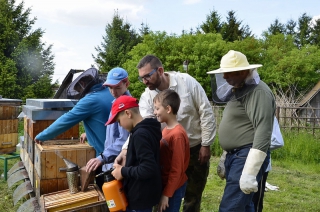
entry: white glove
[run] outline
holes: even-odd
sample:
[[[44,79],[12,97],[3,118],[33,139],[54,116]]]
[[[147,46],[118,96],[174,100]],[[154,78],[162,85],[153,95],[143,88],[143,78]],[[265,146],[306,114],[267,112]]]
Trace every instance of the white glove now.
[[[256,180],[256,176],[252,175],[249,175],[242,173],[240,180],[240,187],[242,191],[246,194],[250,194],[252,192],[257,192],[258,190],[258,184]]]
[[[259,151],[261,150],[251,148],[247,157],[246,162],[243,169],[242,174],[240,178],[239,185],[240,183],[240,188],[245,194],[249,194],[252,192],[257,192],[258,190],[258,184],[256,180],[256,177],[267,155],[265,152]]]
[[[223,151],[222,156],[221,154],[220,160],[217,167],[217,173],[219,177],[223,180],[225,179],[225,166],[224,164],[226,157],[227,152],[225,151]]]
[[[278,188],[280,187],[272,185],[267,182],[266,183],[266,188],[270,190],[276,191],[280,189]]]

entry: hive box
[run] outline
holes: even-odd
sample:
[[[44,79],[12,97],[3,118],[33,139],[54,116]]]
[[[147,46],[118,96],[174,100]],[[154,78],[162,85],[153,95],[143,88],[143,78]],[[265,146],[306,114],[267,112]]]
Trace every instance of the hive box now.
[[[65,190],[44,195],[40,196],[40,201],[41,211],[49,212],[62,211],[66,211],[89,212],[96,212],[107,211],[106,201],[102,192],[98,189],[96,185],[89,185],[88,190],[84,192],[79,192],[74,194],[70,194],[69,190]]]
[[[35,171],[33,177],[33,183],[32,183],[36,197],[39,198],[40,198],[41,195],[43,195],[68,189],[68,183],[67,178],[63,178],[47,179],[40,179],[38,174]]]
[[[16,146],[18,142],[18,119],[17,119],[19,111],[20,111],[20,107],[22,100],[18,99],[11,99],[1,98],[0,96],[0,154],[4,154],[11,153],[16,151]]]
[[[0,134],[0,154],[2,154],[11,153],[16,151],[16,146],[18,142],[18,133],[11,133],[9,134]]]
[[[43,145],[35,144],[34,157],[34,165],[36,172],[38,175],[40,180],[45,179],[53,179],[66,178],[66,174],[64,171],[60,171],[60,168],[66,168],[66,165],[62,158],[57,155],[57,152],[64,158],[76,164],[80,167],[85,166],[88,161],[92,158],[95,158],[95,152],[94,148],[86,143],[79,143],[79,140],[75,140],[73,144],[70,144],[71,140],[67,140],[68,145],[45,145],[50,143],[50,141],[44,142]],[[58,142],[57,140],[53,142]],[[64,141],[59,141],[62,143]]]
[[[55,120],[39,120],[35,121],[30,119],[29,117],[25,116],[24,119],[24,127],[25,133],[27,133],[30,137],[32,140],[41,132],[51,125]],[[54,140],[73,139],[78,139],[79,137],[79,124],[77,124],[75,125],[66,131],[52,139]]]
[[[17,133],[18,131],[18,119],[8,119],[6,120],[0,120],[0,134],[2,134]]]
[[[1,105],[1,101],[0,104],[0,120],[16,119],[18,117],[20,110],[20,106],[15,106]]]
[[[43,145],[35,144],[34,155],[34,161],[33,165],[34,169],[32,174],[31,165],[30,166],[31,160],[26,164],[29,168],[28,170],[29,176],[33,178],[33,186],[37,197],[46,194],[63,190],[68,188],[66,172],[60,169],[66,168],[66,164],[60,156],[76,164],[80,167],[85,166],[88,161],[92,158],[95,158],[95,149],[86,143],[79,143],[79,140],[51,140],[43,143]]]

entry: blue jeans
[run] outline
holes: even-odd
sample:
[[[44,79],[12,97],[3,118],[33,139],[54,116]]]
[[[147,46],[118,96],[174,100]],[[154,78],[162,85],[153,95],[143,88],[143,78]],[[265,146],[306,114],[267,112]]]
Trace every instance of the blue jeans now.
[[[254,212],[254,205],[252,200],[254,193],[247,194],[243,193],[240,187],[239,182],[246,160],[248,154],[251,147],[241,149],[233,154],[228,153],[226,156],[225,165],[226,184],[224,192],[219,208],[219,212]],[[256,177],[258,183],[260,181],[262,176],[268,165],[270,156],[270,152],[268,150],[267,156],[265,160],[262,165],[260,170]]]
[[[138,210],[131,210],[127,208],[126,212],[152,212],[152,208],[148,209]]]
[[[179,212],[182,200],[185,194],[187,182],[181,186],[181,187],[176,190],[171,198],[169,198],[169,203],[168,201],[169,207],[163,212]]]

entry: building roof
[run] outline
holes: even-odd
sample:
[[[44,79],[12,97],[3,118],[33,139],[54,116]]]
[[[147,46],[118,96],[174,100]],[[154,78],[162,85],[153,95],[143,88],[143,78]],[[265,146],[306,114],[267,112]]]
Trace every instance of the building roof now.
[[[320,80],[309,92],[298,104],[298,108],[299,107],[305,106],[306,103],[310,102],[310,100],[312,100],[314,96],[316,96],[320,91]]]

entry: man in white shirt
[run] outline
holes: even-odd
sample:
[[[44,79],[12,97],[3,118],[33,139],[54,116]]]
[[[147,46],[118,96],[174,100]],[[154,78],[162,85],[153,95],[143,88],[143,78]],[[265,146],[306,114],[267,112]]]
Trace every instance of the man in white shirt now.
[[[215,120],[211,104],[210,103],[202,86],[192,77],[185,73],[169,72],[165,72],[161,62],[155,55],[148,55],[142,58],[137,66],[139,73],[138,79],[147,86],[140,98],[139,105],[140,112],[143,117],[155,117],[153,106],[153,99],[158,92],[167,89],[171,89],[175,91],[179,94],[181,101],[180,108],[177,115],[177,119],[179,122],[185,129],[188,135],[190,144],[190,162],[186,173],[188,177],[187,187],[184,199],[183,211],[198,212],[200,209],[202,193],[204,189],[209,171],[209,160],[211,155],[210,150],[210,146],[214,141],[216,130]],[[120,163],[123,155],[116,158],[116,162]]]

